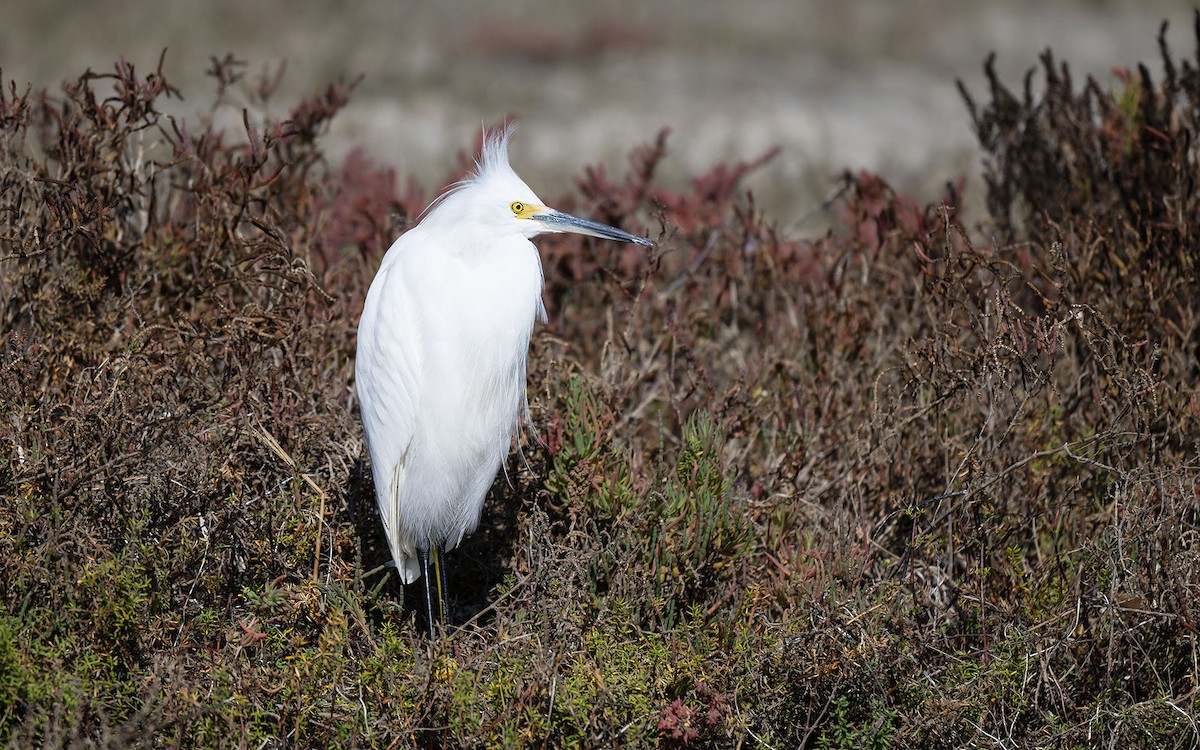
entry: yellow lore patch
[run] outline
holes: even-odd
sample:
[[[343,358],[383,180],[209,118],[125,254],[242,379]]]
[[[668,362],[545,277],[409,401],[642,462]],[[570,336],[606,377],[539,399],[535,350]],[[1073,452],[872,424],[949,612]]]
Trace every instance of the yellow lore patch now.
[[[531,218],[538,213],[543,210],[543,207],[518,201],[510,204],[510,208],[517,218],[526,219]]]

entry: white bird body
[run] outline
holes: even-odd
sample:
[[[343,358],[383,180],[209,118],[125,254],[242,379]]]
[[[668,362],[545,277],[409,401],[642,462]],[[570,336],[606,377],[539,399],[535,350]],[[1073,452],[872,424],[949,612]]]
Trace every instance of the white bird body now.
[[[485,496],[508,452],[514,428],[525,409],[525,383],[528,346],[535,319],[542,316],[542,269],[536,247],[521,236],[452,248],[422,225],[401,236],[389,249],[369,290],[360,325],[356,376],[379,505],[394,559],[406,584],[418,579],[417,550],[441,545],[450,550],[477,526]]]
[[[510,448],[514,429],[528,412],[525,395],[526,361],[534,321],[545,316],[541,300],[543,278],[540,257],[530,238],[546,232],[572,232],[649,245],[649,240],[547,208],[508,165],[507,148],[511,127],[487,136],[476,173],[437,200],[417,226],[402,235],[388,250],[368,291],[358,331],[356,384],[380,513],[399,574],[406,584],[426,575],[426,598],[432,635],[433,608],[427,566],[432,552],[438,577],[438,598],[444,619],[444,581],[437,551],[455,548],[478,524],[484,499]]]

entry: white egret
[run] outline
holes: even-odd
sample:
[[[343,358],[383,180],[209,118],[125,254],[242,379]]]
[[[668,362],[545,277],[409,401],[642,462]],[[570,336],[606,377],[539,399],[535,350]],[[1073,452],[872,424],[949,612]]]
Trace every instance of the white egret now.
[[[528,410],[525,392],[528,347],[535,319],[546,320],[541,298],[543,276],[539,254],[530,239],[540,234],[568,232],[650,246],[645,238],[548,208],[510,167],[507,156],[512,126],[486,134],[475,172],[435,201],[418,224],[398,238],[385,255],[368,293],[357,333],[356,384],[380,513],[399,576],[406,584],[423,577],[430,638],[434,635],[435,601],[438,621],[447,619],[443,552],[456,547],[478,524],[485,496],[509,451],[514,429]]]

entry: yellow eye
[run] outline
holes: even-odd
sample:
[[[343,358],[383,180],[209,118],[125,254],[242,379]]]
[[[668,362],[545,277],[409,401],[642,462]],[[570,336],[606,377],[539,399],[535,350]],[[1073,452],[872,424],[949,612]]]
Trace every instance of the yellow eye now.
[[[510,206],[511,210],[516,214],[519,215],[525,211],[526,207],[522,202],[513,202]]]

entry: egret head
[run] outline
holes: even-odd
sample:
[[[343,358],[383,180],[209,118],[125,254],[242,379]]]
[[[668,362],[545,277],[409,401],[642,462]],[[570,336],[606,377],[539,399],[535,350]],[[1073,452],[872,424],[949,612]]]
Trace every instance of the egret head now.
[[[526,238],[548,233],[573,233],[647,246],[653,245],[649,240],[613,227],[561,212],[546,206],[512,169],[508,160],[508,143],[514,128],[511,124],[504,128],[487,133],[475,173],[445,196],[435,210],[451,207],[461,217],[469,213],[480,226],[495,234],[517,234]]]

